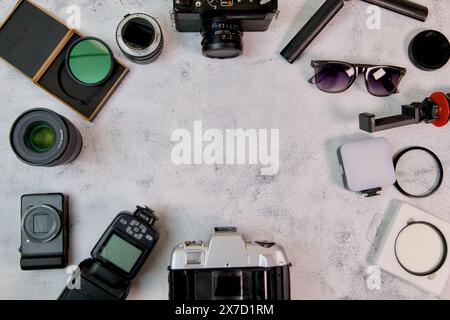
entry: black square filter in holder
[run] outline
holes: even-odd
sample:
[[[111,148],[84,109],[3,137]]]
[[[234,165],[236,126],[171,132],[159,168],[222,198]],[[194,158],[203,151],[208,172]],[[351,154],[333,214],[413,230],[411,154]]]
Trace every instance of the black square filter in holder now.
[[[97,85],[85,85],[81,84],[70,77],[66,64],[66,57],[71,44],[83,37],[78,31],[69,29],[65,24],[29,0],[20,0],[6,20],[0,27],[0,57],[10,64],[40,87],[91,122],[114,92],[128,72],[128,68],[116,59],[112,59],[112,66],[111,71],[106,80]]]

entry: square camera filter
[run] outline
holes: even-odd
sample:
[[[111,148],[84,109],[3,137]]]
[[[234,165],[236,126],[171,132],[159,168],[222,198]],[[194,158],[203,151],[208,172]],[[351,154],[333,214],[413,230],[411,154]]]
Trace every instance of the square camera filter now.
[[[450,260],[448,256],[448,239],[450,239],[450,224],[406,203],[402,203],[399,207],[394,217],[390,223],[382,241],[375,263],[383,270],[391,274],[409,282],[413,285],[437,296],[442,294],[447,284],[450,273]]]

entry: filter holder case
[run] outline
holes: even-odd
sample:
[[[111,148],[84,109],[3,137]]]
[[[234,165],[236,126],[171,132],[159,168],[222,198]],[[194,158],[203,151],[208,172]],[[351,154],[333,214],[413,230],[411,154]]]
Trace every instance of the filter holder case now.
[[[441,295],[447,283],[450,273],[450,260],[448,256],[438,270],[431,275],[427,276],[419,276],[409,273],[402,267],[397,258],[395,248],[397,239],[401,231],[406,227],[413,222],[418,222],[427,223],[431,225],[441,232],[448,247],[449,246],[448,239],[450,239],[450,224],[421,210],[403,202],[397,209],[393,217],[388,225],[381,243],[375,262],[381,269],[391,274],[409,282],[417,287],[432,293],[438,296]]]
[[[65,60],[67,51],[72,43],[83,36],[75,30],[71,30],[62,22],[29,0],[20,0],[0,27],[0,57],[10,64],[44,90],[90,121],[92,121],[116,89],[128,72],[128,68],[116,59],[114,68],[108,80],[100,85],[92,87],[83,86],[71,79],[65,67]]]

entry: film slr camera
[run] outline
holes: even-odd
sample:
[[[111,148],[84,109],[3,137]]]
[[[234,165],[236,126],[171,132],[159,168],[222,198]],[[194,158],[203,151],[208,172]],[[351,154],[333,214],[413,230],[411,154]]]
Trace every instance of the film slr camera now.
[[[177,301],[212,300],[290,300],[290,264],[283,248],[278,244],[271,242],[253,242],[245,241],[235,228],[231,228],[216,228],[209,245],[203,242],[186,242],[176,247],[173,252],[171,264],[169,268],[169,299]]]
[[[174,0],[174,18],[177,30],[181,32],[201,32],[203,36],[202,45],[203,54],[207,57],[220,59],[233,58],[239,56],[243,50],[243,44],[242,37],[244,32],[266,31],[272,20],[278,13],[278,0]]]

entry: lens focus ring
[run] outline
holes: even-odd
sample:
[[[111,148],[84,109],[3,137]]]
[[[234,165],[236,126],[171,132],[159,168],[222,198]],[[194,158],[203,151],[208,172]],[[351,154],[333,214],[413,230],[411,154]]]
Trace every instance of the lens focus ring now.
[[[242,37],[243,33],[242,28],[238,22],[222,21],[209,21],[204,24],[202,33],[203,37],[202,44],[203,54],[210,58],[224,59],[237,57],[242,53],[243,47]]]

